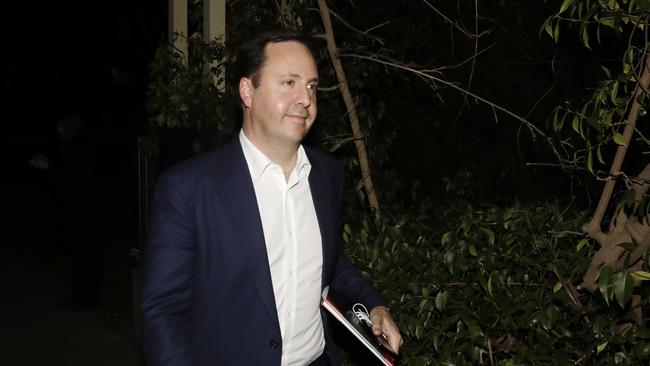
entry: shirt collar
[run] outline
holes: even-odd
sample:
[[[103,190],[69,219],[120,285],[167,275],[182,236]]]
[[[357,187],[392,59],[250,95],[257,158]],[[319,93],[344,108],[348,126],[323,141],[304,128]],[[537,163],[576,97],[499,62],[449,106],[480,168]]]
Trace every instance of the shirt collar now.
[[[297,174],[298,178],[301,179],[309,175],[311,168],[311,164],[308,158],[304,148],[301,144],[297,151],[297,156],[296,165],[294,169]]]
[[[248,139],[245,135],[242,128],[239,134],[239,139],[251,176],[254,181],[258,181],[266,169],[274,163]],[[294,170],[299,178],[305,174],[309,174],[311,165],[303,146],[301,144],[297,151],[297,158]]]

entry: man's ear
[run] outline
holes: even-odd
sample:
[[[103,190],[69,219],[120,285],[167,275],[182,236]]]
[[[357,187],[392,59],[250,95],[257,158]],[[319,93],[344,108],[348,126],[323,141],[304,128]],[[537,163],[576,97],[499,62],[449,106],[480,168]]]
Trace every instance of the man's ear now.
[[[245,77],[241,77],[239,84],[239,94],[243,104],[245,107],[250,108],[252,103],[252,100],[254,89],[251,79]]]

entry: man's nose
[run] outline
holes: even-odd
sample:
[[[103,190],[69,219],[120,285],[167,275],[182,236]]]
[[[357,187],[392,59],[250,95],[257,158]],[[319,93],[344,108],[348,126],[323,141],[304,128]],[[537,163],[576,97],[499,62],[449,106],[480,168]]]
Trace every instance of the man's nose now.
[[[297,88],[297,94],[296,98],[297,104],[301,105],[306,108],[310,106],[312,102],[311,97],[310,91],[308,86],[304,86],[306,87]]]

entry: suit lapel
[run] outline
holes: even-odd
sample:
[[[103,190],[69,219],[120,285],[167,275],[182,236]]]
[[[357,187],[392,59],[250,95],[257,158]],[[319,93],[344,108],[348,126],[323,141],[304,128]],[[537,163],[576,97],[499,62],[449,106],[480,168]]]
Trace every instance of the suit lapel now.
[[[255,284],[267,311],[272,320],[279,326],[273,288],[262,224],[252,181],[238,138],[224,148],[224,157],[223,166],[228,167],[222,171],[228,172],[228,177],[221,182],[222,199],[229,214],[234,232],[238,239],[238,243],[246,256],[248,265],[254,279]]]
[[[331,273],[330,269],[333,264],[333,259],[336,253],[332,250],[335,248],[333,239],[334,231],[332,216],[333,209],[332,205],[334,199],[332,190],[328,185],[329,180],[323,167],[315,154],[310,154],[308,150],[306,149],[312,167],[309,178],[310,188],[319,225],[322,241],[322,248],[323,262],[321,290],[330,282],[329,273]]]

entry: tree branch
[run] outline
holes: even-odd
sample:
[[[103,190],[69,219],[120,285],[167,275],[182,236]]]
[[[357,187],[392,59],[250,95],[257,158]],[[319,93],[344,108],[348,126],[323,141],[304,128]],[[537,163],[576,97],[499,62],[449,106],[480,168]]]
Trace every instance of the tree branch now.
[[[647,89],[650,82],[650,54],[646,54],[643,70],[635,91],[632,104],[623,133],[624,140],[624,144],[618,146],[616,153],[609,172],[610,176],[618,176],[621,172],[621,168],[629,145],[636,128],[636,124],[641,105],[638,101],[643,92]],[[601,223],[613,192],[616,181],[614,180],[607,181],[603,190],[592,220],[583,227],[583,231],[593,237],[596,233],[601,232]]]
[[[439,15],[447,22],[469,38],[476,38],[480,35],[474,34],[473,34],[457,25],[457,24],[432,5],[426,0],[423,0],[423,2]]]
[[[356,54],[340,54],[339,57],[351,57],[363,59],[410,72],[432,82],[438,82],[454,89],[496,109],[512,117],[518,121],[525,124],[530,129],[533,136],[537,135],[546,138],[546,134],[540,129],[526,119],[503,107],[477,95],[453,83],[436,76],[434,74],[437,70],[420,70],[392,60],[385,60],[374,57]]]
[[[349,116],[354,139],[354,143],[357,151],[361,170],[362,180],[373,216],[375,224],[379,226],[381,218],[379,204],[372,180],[371,171],[362,132],[353,99],[349,89],[345,73],[340,60],[334,36],[330,15],[330,11],[325,0],[318,0],[319,8],[325,31],[329,55],[334,67],[339,84],[338,85],[345,103]]]
[[[369,31],[362,31],[353,26],[349,23],[343,18],[335,12],[329,8],[329,12],[342,23],[349,28],[359,34],[363,36],[367,37],[376,41],[383,46],[384,44],[383,39],[382,41],[380,37],[373,36],[367,33]]]

